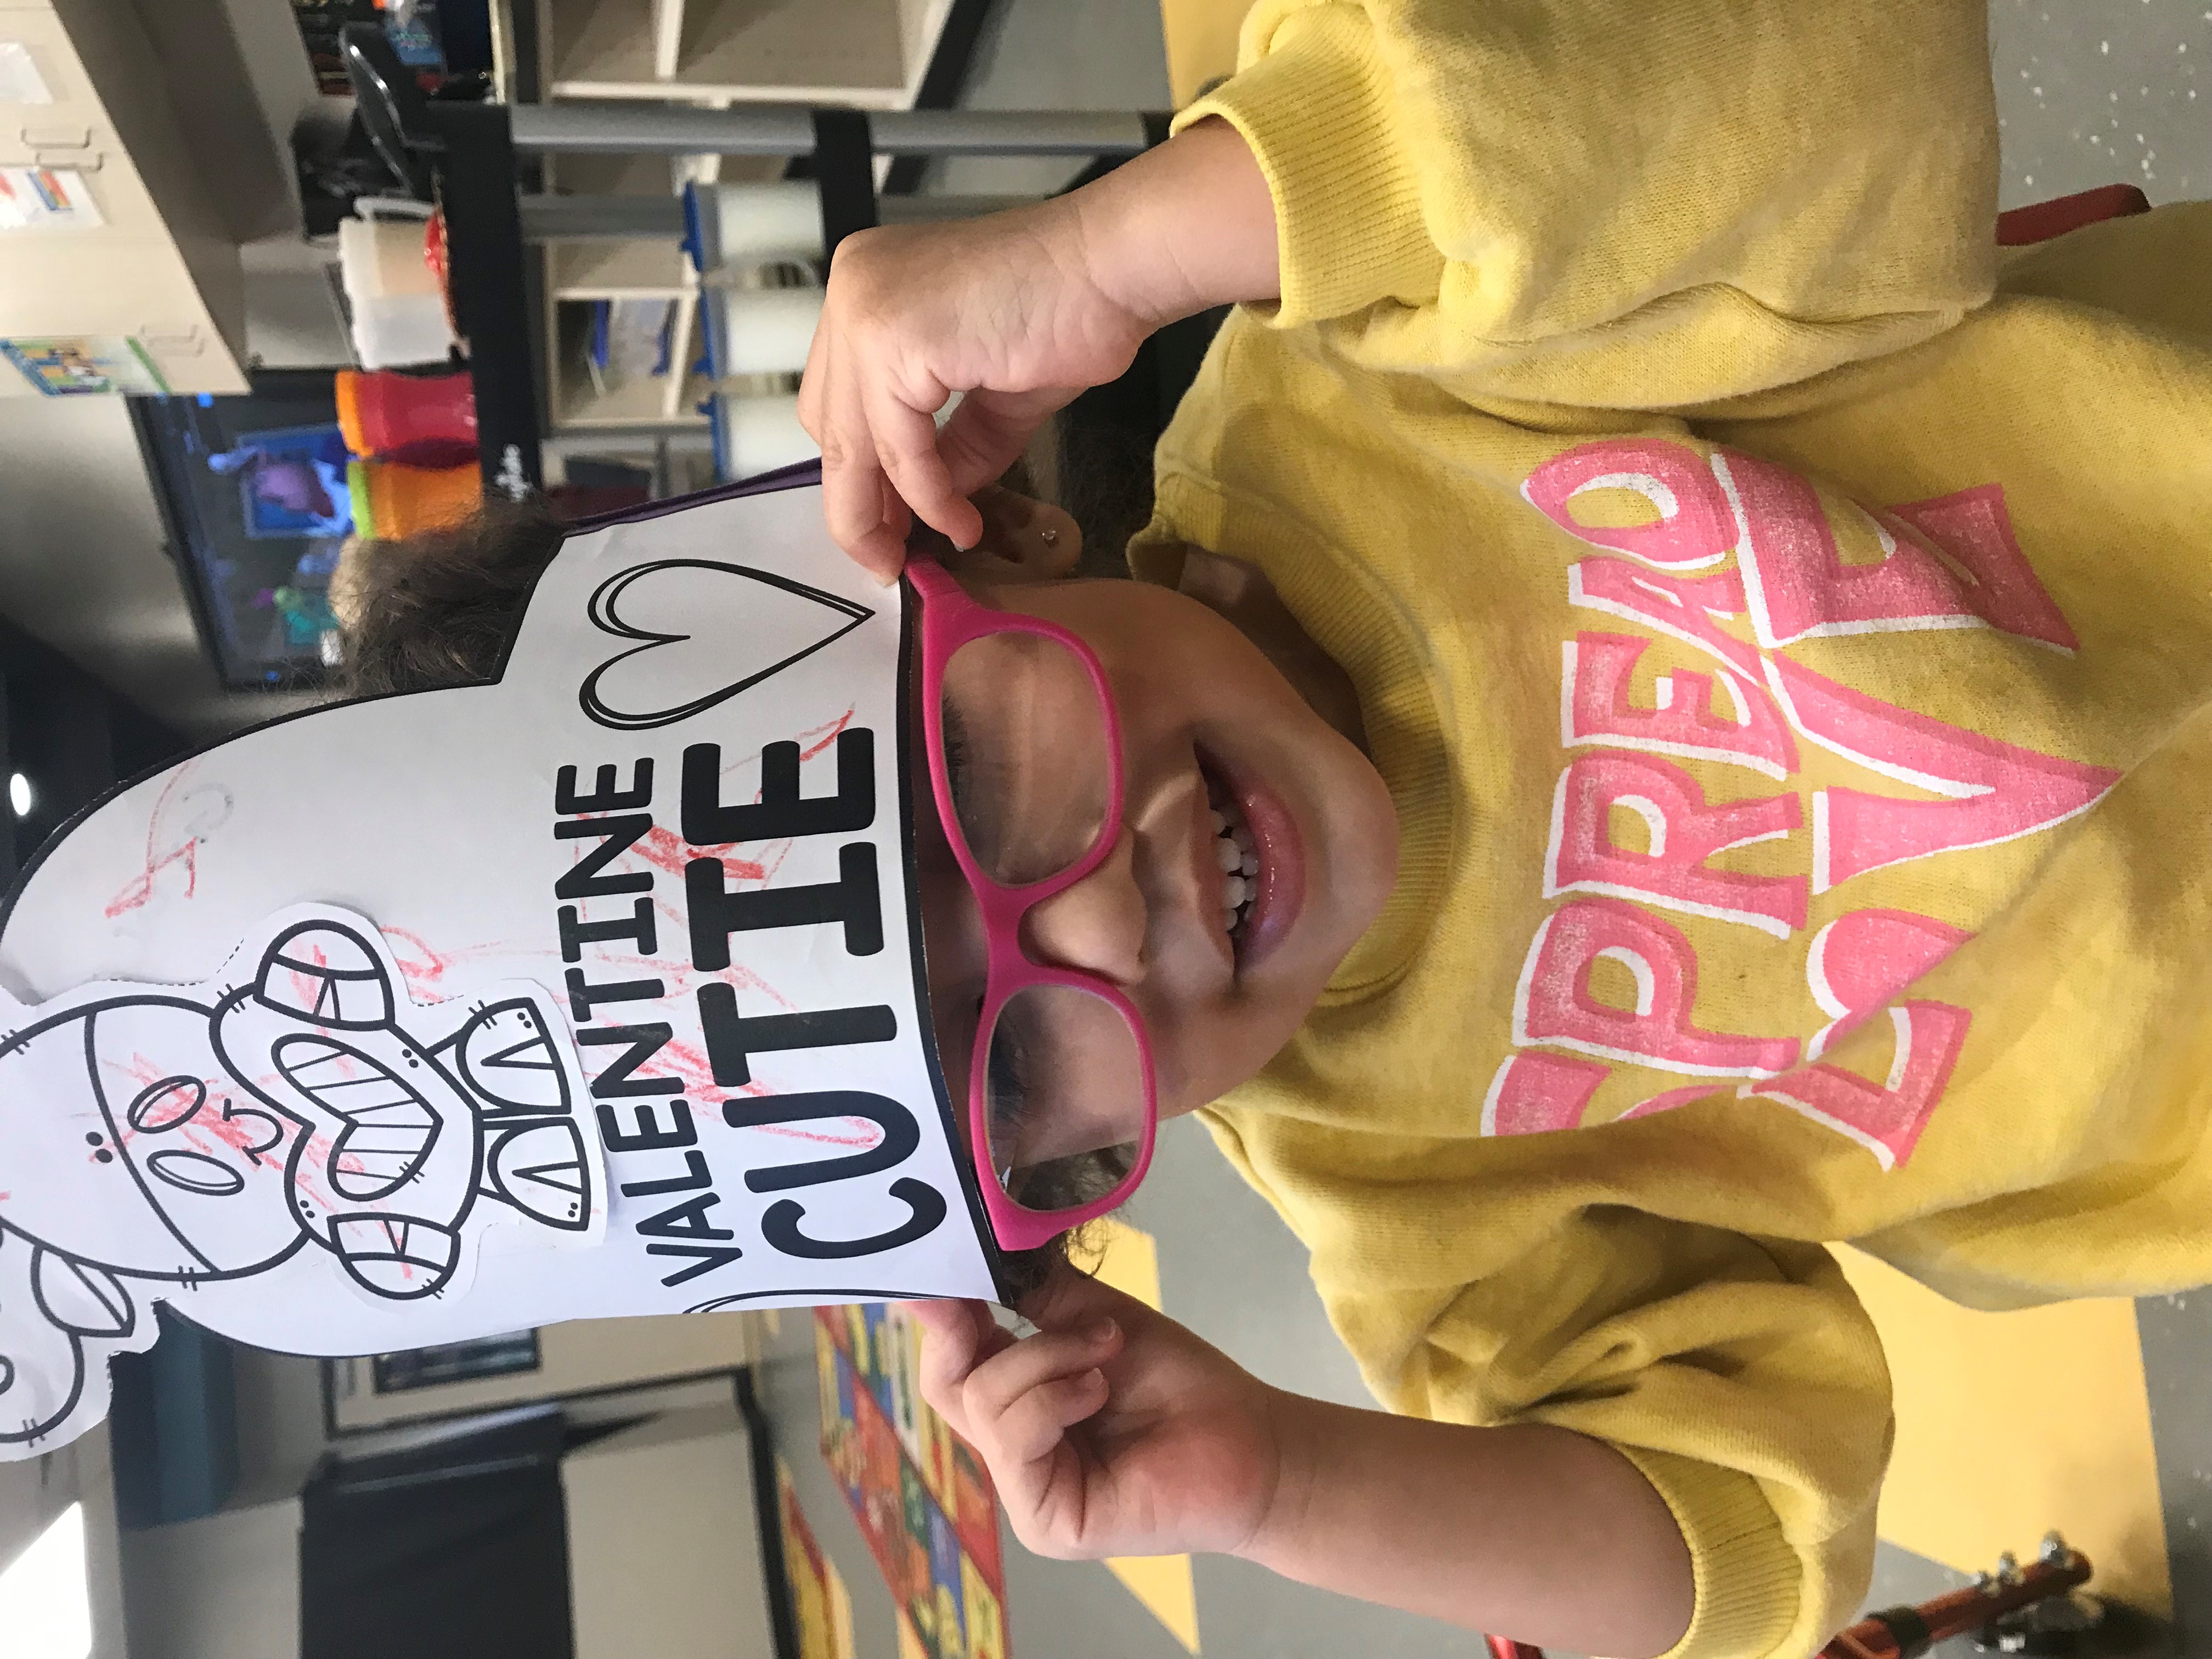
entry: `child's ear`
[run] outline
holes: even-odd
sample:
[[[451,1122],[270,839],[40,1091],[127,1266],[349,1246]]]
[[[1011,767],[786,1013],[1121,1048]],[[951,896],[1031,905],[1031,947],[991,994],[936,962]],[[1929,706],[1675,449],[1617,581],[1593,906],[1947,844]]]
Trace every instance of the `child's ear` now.
[[[982,518],[983,533],[976,546],[940,556],[952,573],[996,585],[1059,580],[1075,570],[1082,551],[1082,533],[1072,517],[1060,508],[994,484],[978,492],[973,499]]]

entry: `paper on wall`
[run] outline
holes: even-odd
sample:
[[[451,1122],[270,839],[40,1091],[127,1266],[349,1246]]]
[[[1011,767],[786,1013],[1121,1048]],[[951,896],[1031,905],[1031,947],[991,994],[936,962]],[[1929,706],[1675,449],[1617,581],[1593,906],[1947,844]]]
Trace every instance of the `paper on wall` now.
[[[165,394],[170,388],[145,349],[138,341],[122,336],[0,338],[0,351],[43,395]]]
[[[51,90],[40,70],[27,43],[0,40],[0,105],[48,105],[53,101]]]
[[[34,167],[0,167],[0,231],[56,230],[99,228],[106,222],[85,176],[76,169]]]

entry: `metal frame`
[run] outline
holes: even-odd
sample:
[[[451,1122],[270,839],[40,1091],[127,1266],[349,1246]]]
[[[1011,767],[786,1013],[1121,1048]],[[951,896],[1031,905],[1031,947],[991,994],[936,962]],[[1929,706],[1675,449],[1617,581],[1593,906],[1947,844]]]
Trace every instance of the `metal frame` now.
[[[334,1366],[343,1361],[325,1358],[318,1360],[319,1386],[324,1437],[333,1449],[349,1441],[368,1438],[388,1432],[465,1421],[468,1419],[513,1410],[615,1398],[623,1395],[739,1375],[746,1370],[751,1362],[732,1365],[709,1366],[693,1370],[580,1389],[546,1393],[505,1402],[433,1408],[367,1425],[343,1425],[337,1420]]]
[[[611,206],[611,198],[517,198],[520,159],[544,154],[715,155],[816,157],[830,137],[845,163],[865,135],[866,154],[878,156],[1063,155],[1111,162],[1146,150],[1165,132],[1158,113],[923,110],[866,112],[759,104],[719,109],[628,102],[503,105],[426,99],[378,28],[354,25],[345,33],[345,57],[366,127],[388,167],[420,194],[437,198],[445,214],[451,300],[468,350],[486,492],[519,500],[543,489],[543,425],[532,333],[526,241],[556,234],[583,234],[635,235],[635,223],[658,235],[664,222],[657,204]],[[867,167],[824,167],[825,220],[844,231],[875,222],[881,210]],[[902,197],[895,218],[950,216],[957,207]]]
[[[611,102],[520,105],[509,110],[515,149],[541,153],[809,156],[814,149],[813,112],[803,106],[746,105],[721,109]],[[962,155],[1132,156],[1150,146],[1146,114],[1133,112],[911,110],[866,112],[873,150],[879,155],[939,157]]]

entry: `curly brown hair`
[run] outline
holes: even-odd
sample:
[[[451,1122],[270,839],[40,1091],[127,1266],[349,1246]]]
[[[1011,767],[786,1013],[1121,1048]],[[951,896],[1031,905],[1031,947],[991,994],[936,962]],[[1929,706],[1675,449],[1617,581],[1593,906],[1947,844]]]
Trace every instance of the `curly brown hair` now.
[[[568,527],[541,503],[490,501],[466,521],[406,539],[365,541],[349,551],[341,622],[345,637],[342,689],[352,696],[385,695],[484,683],[498,677],[516,635],[530,593],[562,543]],[[1019,1172],[1018,1200],[1042,1210],[1067,1209],[1110,1191],[1128,1171],[1133,1148],[1115,1147],[1043,1164]],[[1044,1284],[1057,1266],[1068,1259],[1071,1234],[1033,1250],[998,1252],[1000,1282],[1009,1305],[1015,1305]]]
[[[562,544],[567,528],[542,502],[489,500],[468,520],[403,540],[366,540],[350,551],[341,617],[344,634],[343,688],[354,696],[378,695],[483,683],[497,676],[518,629],[529,594]]]

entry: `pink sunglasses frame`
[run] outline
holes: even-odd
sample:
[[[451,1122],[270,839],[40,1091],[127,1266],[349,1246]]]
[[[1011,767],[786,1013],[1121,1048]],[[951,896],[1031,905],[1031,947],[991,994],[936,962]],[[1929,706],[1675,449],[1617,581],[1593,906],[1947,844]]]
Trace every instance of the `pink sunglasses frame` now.
[[[1119,717],[1102,666],[1086,642],[1066,629],[1037,617],[992,609],[974,599],[934,561],[910,555],[905,573],[917,599],[921,626],[922,713],[933,795],[948,842],[978,905],[988,941],[985,994],[970,1060],[969,1097],[969,1143],[985,1212],[1000,1245],[1011,1251],[1034,1249],[1122,1205],[1143,1181],[1154,1155],[1158,1121],[1157,1080],[1148,1031],[1136,1007],[1116,985],[1080,970],[1045,966],[1029,958],[1019,940],[1020,922],[1029,910],[1085,878],[1105,860],[1121,832],[1125,780]],[[960,646],[1001,632],[1027,634],[1060,644],[1075,654],[1090,676],[1103,713],[1110,769],[1109,811],[1097,841],[1082,859],[1058,875],[1019,887],[1004,886],[983,872],[962,836],[945,764],[940,693],[946,665]],[[988,1163],[988,1042],[1006,1002],[1024,988],[1065,986],[1099,996],[1119,1012],[1135,1038],[1145,1080],[1145,1126],[1133,1170],[1111,1193],[1072,1211],[1043,1212],[1020,1205],[1006,1194]]]

